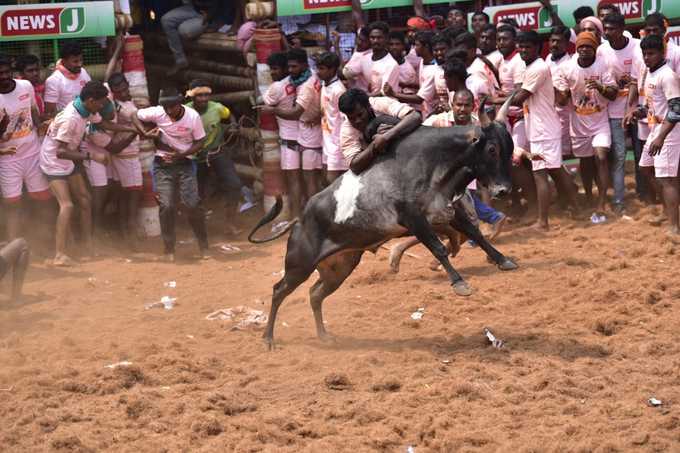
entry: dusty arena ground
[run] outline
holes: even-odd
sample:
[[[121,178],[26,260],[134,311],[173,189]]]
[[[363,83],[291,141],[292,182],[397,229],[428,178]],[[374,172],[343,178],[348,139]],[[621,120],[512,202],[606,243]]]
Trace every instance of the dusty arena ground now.
[[[288,299],[280,311],[276,332],[279,350],[265,352],[259,330],[232,330],[229,321],[206,321],[206,315],[218,309],[242,305],[268,311],[272,285],[281,277],[285,240],[261,246],[231,240],[241,251],[221,253],[206,262],[193,259],[194,244],[180,245],[177,266],[153,261],[159,241],[149,241],[146,252],[128,261],[117,246],[104,250],[104,257],[68,270],[47,267],[38,256],[29,271],[26,304],[10,306],[0,298],[0,451],[7,452],[79,451],[146,452],[230,451],[243,452],[406,452],[410,445],[416,452],[489,451],[680,451],[680,311],[680,281],[677,277],[680,247],[667,240],[661,228],[647,225],[651,209],[636,207],[630,219],[596,226],[558,216],[551,232],[542,235],[518,226],[502,236],[497,246],[520,263],[521,269],[504,274],[488,264],[480,250],[465,247],[453,263],[476,290],[470,298],[455,297],[443,274],[428,270],[429,257],[423,248],[412,249],[417,258],[405,256],[400,275],[388,274],[387,251],[366,255],[355,273],[325,304],[327,326],[338,342],[329,345],[316,339],[307,294],[311,281]],[[174,310],[143,308],[165,295],[178,297]],[[481,333],[486,325],[507,344],[502,350],[492,348]],[[424,317],[414,322],[409,315],[422,306]],[[663,404],[652,408],[647,401],[653,395]],[[104,366],[122,361],[133,363],[113,369]],[[164,287],[167,281],[177,281],[175,290]]]

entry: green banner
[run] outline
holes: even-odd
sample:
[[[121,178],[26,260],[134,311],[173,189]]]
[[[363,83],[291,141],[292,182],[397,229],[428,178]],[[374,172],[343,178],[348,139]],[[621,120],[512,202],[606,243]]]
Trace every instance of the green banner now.
[[[53,3],[0,6],[0,42],[60,38],[76,38],[100,36],[109,36],[115,34],[114,12],[113,1],[91,1],[87,2]]]
[[[658,11],[663,12],[670,20],[680,18],[680,0],[558,0],[552,2],[554,8],[565,25],[571,27],[575,25],[573,13],[576,8],[583,6],[591,6],[595,12],[598,6],[604,4],[613,4],[617,6],[626,19],[627,23],[633,24],[642,22],[648,14]],[[548,12],[538,1],[490,7],[483,9],[490,17],[493,23],[497,23],[505,17],[511,17],[515,19],[523,30],[535,30],[539,32],[548,32],[553,25]]]
[[[277,15],[282,16],[343,12],[351,11],[352,0],[277,0]],[[361,7],[366,10],[370,9],[411,6],[413,5],[413,0],[361,0]],[[451,0],[424,0],[424,4],[428,4],[449,3]]]

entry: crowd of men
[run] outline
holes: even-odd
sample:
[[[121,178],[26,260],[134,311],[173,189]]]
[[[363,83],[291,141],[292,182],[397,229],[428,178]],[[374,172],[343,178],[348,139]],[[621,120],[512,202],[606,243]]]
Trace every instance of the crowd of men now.
[[[469,28],[465,13],[455,6],[446,18],[417,15],[408,19],[405,33],[391,30],[385,22],[373,22],[357,30],[355,51],[344,59],[336,32],[334,46],[311,60],[302,47],[271,55],[268,60],[273,82],[265,96],[261,111],[276,114],[281,140],[281,167],[286,177],[293,216],[298,216],[309,198],[348,169],[360,174],[401,130],[411,130],[414,123],[437,127],[473,124],[477,121],[475,112],[481,102],[490,111],[510,98],[511,107],[507,127],[515,143],[512,164],[514,207],[527,205],[537,216],[535,228],[548,230],[552,179],[562,204],[577,216],[587,213],[594,224],[625,214],[625,185],[626,137],[630,138],[635,151],[636,193],[646,203],[664,202],[665,216],[655,220],[668,221],[670,234],[678,235],[678,163],[680,156],[680,128],[673,127],[680,118],[680,49],[665,37],[668,21],[660,12],[647,15],[638,40],[627,31],[624,17],[615,5],[601,5],[597,14],[587,6],[574,11],[576,25],[573,30],[564,26],[548,1],[543,1],[555,23],[546,41],[534,31],[521,31],[514,19],[504,19],[494,26],[484,12],[474,14]],[[490,224],[492,237],[498,234],[507,216],[491,208],[483,187],[469,186],[478,219]],[[364,128],[375,115],[386,115],[399,119],[394,127],[369,139]],[[576,183],[563,163],[565,157],[577,158],[586,200],[579,206]]]
[[[233,223],[234,215],[255,206],[254,194],[238,177],[233,162],[223,148],[226,133],[236,126],[230,110],[221,104],[209,100],[211,89],[207,81],[195,80],[186,94],[173,88],[161,90],[158,106],[138,109],[131,97],[128,81],[122,73],[116,71],[123,40],[119,35],[105,77],[106,83],[92,80],[83,66],[83,51],[76,41],[65,41],[54,71],[44,82],[40,79],[40,61],[35,55],[23,55],[13,60],[0,55],[0,185],[7,218],[7,234],[10,239],[18,239],[22,230],[22,197],[24,193],[37,205],[31,225],[54,226],[54,266],[73,265],[68,243],[72,237],[78,237],[83,258],[95,254],[94,239],[106,233],[105,207],[115,205],[120,231],[131,251],[137,249],[138,211],[143,187],[140,140],[153,140],[156,148],[153,164],[154,189],[158,199],[165,258],[175,260],[175,222],[178,198],[186,207],[185,213],[196,236],[201,255],[206,256],[209,248],[201,195],[205,196],[209,173],[214,172],[225,201],[226,234],[238,233]],[[79,221],[77,231],[71,231],[74,220]],[[59,212],[54,216],[54,198]]]
[[[332,49],[312,58],[299,45],[268,57],[273,82],[263,98],[262,112],[277,115],[281,148],[281,166],[286,178],[292,217],[299,216],[309,198],[349,170],[359,175],[399,136],[419,126],[440,127],[475,125],[480,105],[490,113],[507,100],[512,106],[507,127],[513,138],[513,203],[517,206],[529,205],[537,215],[536,228],[547,230],[552,178],[562,203],[575,212],[581,212],[572,176],[563,165],[564,156],[578,157],[582,183],[594,224],[625,213],[625,184],[626,134],[635,148],[637,195],[646,202],[663,201],[670,234],[678,235],[678,163],[680,156],[680,129],[674,126],[680,119],[680,49],[666,39],[667,20],[659,12],[646,16],[641,41],[625,30],[625,20],[615,6],[606,5],[595,15],[589,7],[576,9],[574,30],[557,24],[548,35],[547,54],[542,54],[545,42],[535,31],[521,31],[511,18],[492,26],[486,13],[474,13],[469,32],[465,13],[454,7],[446,18],[410,17],[406,33],[391,31],[385,22],[374,22],[358,29],[354,53],[343,53],[336,33]],[[0,55],[0,188],[5,204],[8,238],[21,237],[21,201],[24,193],[40,207],[34,210],[46,224],[56,224],[54,265],[72,265],[68,244],[74,219],[78,220],[77,236],[86,255],[93,253],[93,237],[103,232],[105,206],[116,203],[121,232],[131,248],[135,248],[137,214],[142,187],[139,141],[153,139],[156,149],[152,171],[160,208],[160,221],[165,257],[174,262],[177,200],[181,200],[202,256],[208,253],[208,240],[203,207],[208,174],[214,172],[226,202],[227,233],[237,233],[228,219],[256,204],[252,191],[241,182],[224,147],[225,133],[237,127],[228,107],[210,100],[210,82],[195,79],[185,94],[172,87],[161,90],[157,106],[138,109],[132,101],[127,79],[115,69],[123,39],[118,39],[104,82],[93,81],[83,67],[82,51],[77,43],[66,40],[53,73],[42,82],[38,57],[25,54],[13,60]],[[469,186],[473,216],[489,224],[492,238],[499,234],[507,217],[492,207],[483,187]],[[391,119],[389,126],[369,135],[365,128],[378,114]],[[56,220],[48,205],[55,198],[59,208]],[[613,185],[613,198],[608,200],[608,187]]]

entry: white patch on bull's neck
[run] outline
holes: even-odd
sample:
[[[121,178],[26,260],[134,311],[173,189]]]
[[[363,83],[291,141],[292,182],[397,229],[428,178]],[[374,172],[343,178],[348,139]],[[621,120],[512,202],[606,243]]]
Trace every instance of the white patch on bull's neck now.
[[[339,187],[335,190],[334,195],[336,202],[336,210],[334,220],[337,223],[343,223],[352,217],[356,209],[357,199],[360,192],[363,186],[361,182],[361,176],[356,175],[351,171],[347,171],[342,175]]]

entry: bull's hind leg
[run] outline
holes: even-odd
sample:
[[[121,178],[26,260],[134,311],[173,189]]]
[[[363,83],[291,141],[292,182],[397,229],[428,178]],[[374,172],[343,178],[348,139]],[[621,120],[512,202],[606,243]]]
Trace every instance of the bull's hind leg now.
[[[322,307],[323,300],[339,288],[344,281],[353,271],[360,261],[364,251],[351,251],[330,256],[319,263],[317,268],[319,272],[320,277],[310,289],[310,302],[313,312],[316,326],[317,336],[323,340],[331,338],[326,330],[323,322]]]
[[[487,254],[488,258],[496,264],[501,271],[513,270],[518,268],[517,264],[505,256],[491,245],[481,232],[469,219],[466,214],[457,209],[455,213],[455,217],[452,223],[455,228],[466,235],[470,239],[479,245],[482,250]]]
[[[414,210],[403,213],[400,217],[400,224],[409,229],[428,249],[433,255],[442,265],[446,271],[456,294],[463,296],[468,296],[473,292],[469,286],[452,266],[448,258],[449,253],[445,245],[440,241],[426,217]]]
[[[265,344],[269,350],[274,350],[274,338],[273,338],[275,322],[278,310],[285,298],[289,295],[306,280],[313,271],[307,272],[303,272],[299,269],[287,270],[282,279],[274,285],[270,312],[263,337]]]

